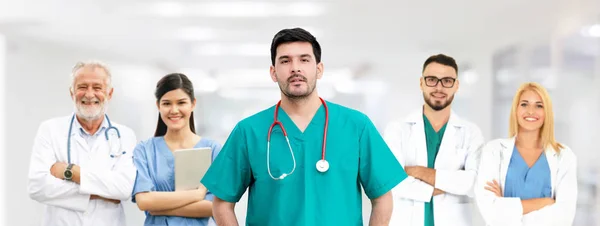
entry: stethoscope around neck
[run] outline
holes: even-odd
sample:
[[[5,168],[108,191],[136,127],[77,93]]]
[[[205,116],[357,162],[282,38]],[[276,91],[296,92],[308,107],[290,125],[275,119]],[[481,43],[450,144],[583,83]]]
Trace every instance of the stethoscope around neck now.
[[[274,121],[269,128],[267,144],[267,169],[270,177],[275,180],[281,180],[290,175],[295,171],[296,167],[296,162],[292,147],[289,140],[287,133],[282,123],[278,119],[278,112],[281,102],[279,101],[276,106],[274,116]],[[278,177],[274,177],[271,172],[270,167],[270,141],[272,130],[275,126],[279,126],[281,129],[288,146],[293,162],[292,170],[288,173],[284,173]],[[325,158],[326,148],[326,142],[328,127],[328,110],[327,106],[325,102],[322,98],[319,98],[323,105],[325,112],[325,123],[324,127],[322,148],[321,159],[317,161],[316,166],[317,171],[322,173],[327,172],[329,168],[329,164]]]
[[[108,141],[110,150],[110,157],[113,158],[126,154],[126,151],[123,151],[122,149],[120,132],[116,127],[112,126],[111,122],[107,115],[105,114],[106,119],[109,127],[104,130],[105,139]],[[74,114],[71,119],[69,128],[68,132],[67,145],[67,152],[68,164],[71,164],[71,141],[72,129],[75,118]],[[116,134],[116,136],[118,140],[119,145],[114,145],[114,144],[109,137],[109,132],[113,130]]]

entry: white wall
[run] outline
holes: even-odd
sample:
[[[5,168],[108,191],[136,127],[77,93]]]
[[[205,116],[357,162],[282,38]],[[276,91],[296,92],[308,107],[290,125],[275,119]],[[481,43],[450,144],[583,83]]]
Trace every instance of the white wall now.
[[[7,162],[6,154],[7,146],[5,142],[5,132],[6,128],[5,119],[5,97],[7,93],[5,87],[5,76],[6,78],[5,70],[6,62],[5,58],[6,54],[6,41],[4,35],[0,34],[0,166],[5,166]],[[8,168],[0,168],[0,225],[7,225],[6,218],[6,214],[5,210],[8,206],[6,200],[7,193],[5,192],[6,188],[6,181],[5,176],[8,171]]]

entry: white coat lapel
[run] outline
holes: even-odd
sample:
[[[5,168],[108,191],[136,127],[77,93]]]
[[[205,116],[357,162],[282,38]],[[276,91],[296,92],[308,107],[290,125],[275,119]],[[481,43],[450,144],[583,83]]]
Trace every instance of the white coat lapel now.
[[[427,167],[428,160],[427,153],[427,144],[425,135],[424,124],[421,117],[420,122],[415,122],[417,123],[413,126],[414,130],[413,133],[414,139],[410,139],[414,142],[416,148],[415,148],[417,160],[417,164],[421,166]]]
[[[86,151],[86,153],[89,149],[89,147],[87,143],[83,137],[81,136],[81,132],[79,128],[77,126],[73,125],[72,130],[70,135],[71,137],[71,145],[70,143],[71,148],[71,152],[82,151]],[[79,150],[82,149],[84,150]]]
[[[513,136],[513,138],[505,139],[500,142],[501,147],[500,156],[500,179],[499,183],[504,191],[505,179],[506,181],[506,176],[514,148],[515,142],[514,143],[515,139]]]
[[[419,110],[412,113],[407,119],[407,123],[411,124],[411,128],[410,135],[409,139],[408,139],[411,144],[408,150],[414,153],[407,153],[407,155],[414,155],[415,157],[416,165],[423,166],[427,167],[427,151],[425,134],[423,118],[422,114],[422,110]]]
[[[453,158],[457,154],[456,150],[457,144],[457,139],[456,135],[457,131],[457,127],[461,127],[460,123],[458,123],[458,119],[453,112],[447,123],[437,156],[439,156],[435,159],[447,159],[450,161],[435,161],[435,168],[445,168],[443,164],[446,163],[451,163]],[[450,165],[446,167],[451,167]]]
[[[555,191],[557,178],[559,161],[559,153],[556,152],[552,147],[548,147],[547,149],[546,147],[545,153],[549,167],[551,175],[551,179],[552,193],[551,197],[554,197],[554,193]]]

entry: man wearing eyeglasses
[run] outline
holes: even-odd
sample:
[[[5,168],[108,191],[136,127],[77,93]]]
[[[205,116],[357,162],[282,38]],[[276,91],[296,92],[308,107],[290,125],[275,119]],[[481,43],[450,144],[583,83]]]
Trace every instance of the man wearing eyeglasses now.
[[[479,148],[483,145],[484,139],[478,126],[459,117],[452,111],[451,106],[455,94],[459,87],[458,72],[458,66],[453,58],[442,54],[430,56],[425,62],[420,79],[420,87],[423,93],[424,105],[405,119],[392,122],[386,129],[384,133],[385,140],[409,176],[392,190],[394,201],[393,214],[389,225],[430,226],[472,226],[471,208],[470,204],[473,196],[473,185],[476,177],[478,165]]]

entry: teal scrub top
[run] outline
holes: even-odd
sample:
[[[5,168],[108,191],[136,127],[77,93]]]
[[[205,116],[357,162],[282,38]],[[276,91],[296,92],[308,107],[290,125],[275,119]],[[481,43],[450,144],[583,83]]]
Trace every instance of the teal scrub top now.
[[[436,157],[440,147],[447,124],[444,124],[439,131],[436,132],[431,124],[425,115],[423,113],[423,117],[425,128],[426,141],[427,149],[427,157],[428,161],[427,166],[429,168],[434,168],[435,164]],[[434,226],[433,196],[430,201],[425,203],[425,219],[424,226]]]
[[[361,184],[370,200],[376,198],[388,192],[408,176],[407,175],[369,118],[363,113],[326,101],[329,112],[329,119],[326,149],[326,158],[330,166],[327,172],[321,173],[316,170],[316,163],[321,157],[325,117],[324,106],[320,107],[304,132],[300,131],[283,109],[279,109],[278,119],[283,125],[288,135],[297,165],[295,171],[282,180],[273,180],[267,172],[267,136],[270,126],[274,120],[274,106],[247,118],[237,124],[224,145],[220,153],[201,181],[216,197],[228,202],[237,203],[249,186],[249,192],[246,225],[266,226],[323,225],[363,225]],[[276,177],[293,169],[293,161],[287,143],[279,126],[275,126],[271,134],[270,165],[271,174]]]

